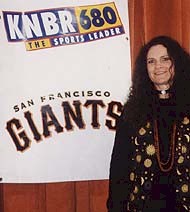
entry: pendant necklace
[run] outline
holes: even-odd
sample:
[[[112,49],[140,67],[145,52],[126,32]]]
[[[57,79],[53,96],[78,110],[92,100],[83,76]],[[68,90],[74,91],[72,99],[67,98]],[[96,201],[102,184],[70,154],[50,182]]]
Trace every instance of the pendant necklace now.
[[[165,89],[167,90],[156,90],[156,92],[160,95],[165,95],[170,93],[170,89]]]

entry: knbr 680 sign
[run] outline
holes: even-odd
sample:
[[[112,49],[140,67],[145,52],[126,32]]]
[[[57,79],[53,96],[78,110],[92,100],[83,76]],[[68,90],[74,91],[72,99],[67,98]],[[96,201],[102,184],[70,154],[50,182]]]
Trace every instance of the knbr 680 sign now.
[[[79,29],[80,33],[92,32],[93,31],[100,30],[112,27],[120,26],[121,24],[120,18],[119,17],[114,3],[110,3],[108,4],[104,4],[92,6],[76,7],[76,16],[78,20],[77,22],[79,23]]]
[[[112,2],[103,4],[82,6],[57,8],[41,10],[21,12],[19,11],[3,11],[3,19],[8,41],[13,42],[24,41],[28,51],[66,45],[73,44],[83,43],[91,41],[110,37],[123,34],[124,33],[124,29],[122,24],[117,10],[115,4]]]

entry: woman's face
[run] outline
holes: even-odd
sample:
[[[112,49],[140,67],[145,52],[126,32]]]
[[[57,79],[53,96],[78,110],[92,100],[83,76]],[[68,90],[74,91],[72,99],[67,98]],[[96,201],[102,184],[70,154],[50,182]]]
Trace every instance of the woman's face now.
[[[168,89],[171,85],[173,81],[174,73],[174,66],[171,59],[168,54],[167,50],[163,45],[159,44],[158,45],[152,46],[149,50],[147,56],[147,66],[148,74],[150,79],[154,84],[156,89],[159,90],[164,90]]]

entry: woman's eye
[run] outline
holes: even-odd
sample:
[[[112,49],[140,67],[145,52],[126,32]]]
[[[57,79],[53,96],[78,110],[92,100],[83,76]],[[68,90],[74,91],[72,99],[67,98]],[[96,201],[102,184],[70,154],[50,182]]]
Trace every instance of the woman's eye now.
[[[163,62],[167,62],[171,60],[170,57],[166,56],[166,57],[161,58],[162,63]]]
[[[152,59],[151,59],[147,61],[147,64],[154,64],[156,62]]]

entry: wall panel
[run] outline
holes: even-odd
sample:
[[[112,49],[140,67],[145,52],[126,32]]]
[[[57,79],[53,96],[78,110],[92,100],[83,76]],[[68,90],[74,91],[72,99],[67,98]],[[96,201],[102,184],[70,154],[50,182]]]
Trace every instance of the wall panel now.
[[[3,198],[4,202],[3,203],[5,212],[46,212],[45,190],[45,184],[4,184],[3,187]]]
[[[90,212],[102,212],[106,211],[106,203],[107,197],[108,181],[93,181],[89,182],[89,189],[90,207]]]
[[[3,184],[0,184],[0,212],[3,212],[4,210],[4,198],[3,200],[4,197]]]
[[[157,35],[166,35],[171,36],[176,39],[180,41],[181,41],[181,33],[182,35],[181,28],[181,21],[182,23],[181,16],[181,0],[143,0],[144,15],[145,41],[147,41],[153,37]]]
[[[73,182],[68,182],[66,183],[52,183],[46,184],[46,192],[45,190],[46,196],[46,200],[45,198],[46,204],[46,212],[75,212],[75,183]]]
[[[182,9],[181,13],[182,19],[181,24],[182,22],[182,44],[190,53],[190,11],[189,13],[190,9],[190,1],[188,0],[184,0],[180,1],[182,2]]]
[[[90,192],[89,181],[85,181],[81,182],[76,182],[75,185],[75,194],[76,196],[75,195],[76,201],[76,212],[89,212],[90,210]]]
[[[143,1],[135,0],[131,0],[128,2],[129,10],[129,16],[130,34],[130,41],[131,51],[131,55],[132,67],[134,64],[134,60],[136,57],[138,53],[140,47],[141,47],[145,40],[144,22],[144,18]]]
[[[101,181],[69,182],[65,183],[37,184],[0,184],[0,212],[76,212],[106,212],[106,203],[108,187],[108,180],[103,180]],[[141,45],[146,41],[157,35],[168,35],[178,40],[188,50],[190,50],[190,0],[129,0],[130,35],[132,65],[134,65],[134,57],[135,59]]]

